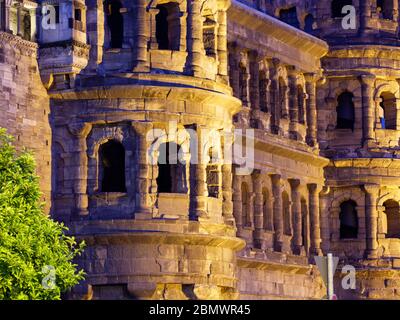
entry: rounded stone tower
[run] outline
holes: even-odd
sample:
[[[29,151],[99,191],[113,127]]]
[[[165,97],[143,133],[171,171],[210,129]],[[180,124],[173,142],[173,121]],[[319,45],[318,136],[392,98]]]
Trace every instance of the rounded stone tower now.
[[[400,128],[399,100],[400,96],[399,83],[400,75],[399,20],[397,0],[336,0],[315,2],[316,27],[312,32],[327,41],[331,47],[328,55],[321,60],[325,72],[326,83],[318,88],[318,136],[322,154],[331,160],[325,171],[328,189],[321,199],[324,208],[322,220],[322,234],[324,251],[333,253],[341,258],[341,263],[353,265],[357,270],[355,290],[343,290],[340,277],[337,280],[337,290],[341,298],[398,298],[398,285],[400,277],[400,218],[399,206],[400,194],[399,186],[400,182],[399,132]]]
[[[179,1],[109,0],[61,1],[56,4],[42,2],[48,13],[55,13],[54,25],[41,30],[39,63],[42,77],[51,98],[51,121],[53,136],[53,189],[52,213],[55,218],[65,222],[72,234],[86,242],[87,246],[78,264],[88,273],[85,282],[72,290],[71,297],[93,299],[114,298],[155,299],[232,299],[237,297],[236,252],[244,247],[244,241],[236,237],[236,229],[232,211],[232,165],[223,158],[230,151],[229,138],[233,128],[232,117],[240,108],[241,102],[233,97],[228,83],[227,60],[227,24],[226,11],[230,4],[228,0],[201,2],[197,0]]]

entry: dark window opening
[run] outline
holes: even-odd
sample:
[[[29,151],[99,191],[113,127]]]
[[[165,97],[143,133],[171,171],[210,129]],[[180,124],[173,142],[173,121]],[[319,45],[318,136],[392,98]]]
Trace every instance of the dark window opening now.
[[[57,25],[58,24],[60,23],[60,6],[58,5],[54,5],[55,13],[56,13],[56,17],[55,21]]]
[[[268,89],[269,81],[267,77],[266,72],[263,70],[259,72],[259,85],[260,105],[260,110],[264,112],[268,112],[268,102],[269,104],[268,97]]]
[[[115,0],[110,0],[107,4],[107,22],[110,32],[111,39],[110,44],[111,48],[122,48],[123,40],[124,28],[123,21],[123,17],[120,11],[121,11],[122,5],[119,1]]]
[[[111,140],[106,143],[102,145],[99,150],[102,171],[101,192],[126,192],[125,177],[125,150],[121,143],[114,140]]]
[[[396,98],[392,93],[388,92],[385,92],[380,95],[381,101],[379,107],[379,116],[382,130],[383,129],[397,130],[397,115]]]
[[[159,11],[156,17],[156,37],[158,45],[158,49],[163,50],[179,50],[180,42],[180,14],[179,7],[177,3],[170,3],[166,4],[158,5],[156,7]]]
[[[215,37],[216,22],[213,20],[207,17],[204,22],[203,25],[203,39],[204,49],[206,53],[207,56],[216,57],[216,35]]]
[[[297,88],[298,107],[298,122],[301,124],[305,124],[305,94],[302,86],[299,85]]]
[[[304,31],[308,33],[312,33],[314,30],[314,24],[315,20],[313,15],[312,14],[308,14],[305,18],[305,22]]]
[[[77,21],[82,21],[82,13],[81,9],[75,9],[74,12],[74,19]]]
[[[157,183],[158,193],[187,193],[186,168],[185,164],[181,163],[181,159],[180,154],[182,150],[176,143],[170,142],[172,143],[165,143],[161,144],[159,149],[158,168],[158,172]]]
[[[337,116],[337,129],[349,129],[354,130],[355,114],[353,99],[353,94],[349,92],[344,92],[338,97]]]
[[[281,9],[279,15],[279,19],[284,22],[296,28],[300,28],[300,24],[297,16],[297,12],[296,7],[292,7],[288,9]]]
[[[344,202],[340,206],[340,212],[339,216],[340,222],[340,239],[356,239],[358,236],[358,217],[356,209],[357,205],[353,200],[349,200]]]
[[[249,209],[249,202],[248,189],[247,184],[243,182],[241,186],[242,207],[242,225],[243,227],[247,227],[251,226],[251,223],[249,215],[250,214]]]
[[[265,187],[262,192],[263,196],[263,226],[264,230],[274,231],[273,230],[272,211],[270,205],[270,198],[268,190]]]
[[[22,19],[22,38],[29,41],[32,40],[31,37],[31,19],[29,11],[25,10],[23,10],[22,13],[23,18]]]
[[[219,176],[218,155],[214,152],[212,148],[210,148],[209,153],[210,161],[208,165],[207,166],[206,173],[207,185],[208,195],[209,197],[218,198],[219,196]]]
[[[384,210],[387,220],[387,233],[386,238],[400,238],[400,220],[399,203],[393,200],[387,200],[383,205],[385,209]]]
[[[301,227],[302,233],[302,246],[304,246],[307,254],[308,250],[309,240],[308,219],[308,212],[307,203],[305,199],[303,198],[301,201],[301,205],[302,225],[302,229]]]
[[[341,18],[345,16],[347,14],[343,14],[342,11],[343,7],[347,6],[348,5],[353,5],[352,1],[350,0],[333,0],[331,4],[331,8],[332,18]]]
[[[384,19],[392,20],[393,18],[393,0],[377,0],[377,13],[379,18]]]
[[[279,103],[278,105],[279,109],[278,114],[280,114],[280,117],[286,119],[288,118],[287,101],[287,86],[283,78],[281,76],[279,79]]]
[[[285,190],[282,194],[282,204],[283,214],[284,230],[284,234],[289,236],[292,235],[291,224],[291,214],[290,210],[291,210],[290,206],[290,202],[289,197],[286,191]]]

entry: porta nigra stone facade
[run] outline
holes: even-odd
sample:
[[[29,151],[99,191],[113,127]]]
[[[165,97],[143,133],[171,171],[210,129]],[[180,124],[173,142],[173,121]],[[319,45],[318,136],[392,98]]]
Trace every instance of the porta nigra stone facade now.
[[[65,223],[72,234],[88,245],[77,262],[87,273],[86,279],[65,296],[70,299],[321,299],[325,294],[325,287],[314,262],[314,256],[332,253],[341,259],[335,278],[336,292],[341,299],[400,299],[400,77],[399,0],[256,0],[50,0],[46,1],[0,0],[0,124],[15,136],[17,147],[34,150],[48,212],[54,219]],[[252,131],[250,140],[235,136],[234,145],[254,146],[246,157],[254,161],[253,170],[247,171],[229,159],[233,133]],[[349,264],[356,268],[356,289],[343,290],[341,267]],[[354,27],[344,29],[342,8],[350,4]]]

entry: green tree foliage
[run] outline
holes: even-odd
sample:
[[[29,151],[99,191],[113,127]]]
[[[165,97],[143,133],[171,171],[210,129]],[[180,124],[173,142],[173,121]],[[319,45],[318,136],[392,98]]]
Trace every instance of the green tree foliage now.
[[[43,213],[43,205],[40,201],[41,196],[38,178],[35,173],[35,162],[33,156],[27,152],[17,153],[12,143],[13,139],[7,134],[5,129],[0,128],[0,299],[60,299],[60,295],[83,279],[85,272],[77,270],[77,266],[71,261],[82,252],[84,244],[77,244],[74,238],[66,235],[67,228],[62,224],[54,221]]]

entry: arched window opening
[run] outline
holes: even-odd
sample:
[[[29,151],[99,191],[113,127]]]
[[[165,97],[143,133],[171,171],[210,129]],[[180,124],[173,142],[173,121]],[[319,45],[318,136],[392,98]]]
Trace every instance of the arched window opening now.
[[[309,234],[308,215],[308,209],[306,200],[303,198],[301,199],[301,203],[302,229],[301,227],[302,233],[302,245],[305,249],[306,253],[308,253],[309,243]]]
[[[397,130],[397,113],[396,100],[397,100],[393,94],[389,92],[385,92],[380,95],[381,100],[379,108],[379,113],[380,121],[382,129],[386,129]]]
[[[387,220],[387,233],[386,238],[400,238],[400,216],[399,203],[393,200],[388,200],[383,204]]]
[[[243,227],[247,227],[250,226],[250,221],[249,214],[250,216],[249,207],[249,196],[247,184],[244,181],[241,186],[242,207],[242,225]]]
[[[303,88],[300,84],[297,88],[298,107],[298,122],[301,124],[305,124],[305,96]]]
[[[220,183],[219,179],[220,175],[219,173],[220,171],[218,162],[218,155],[213,148],[209,148],[209,153],[210,161],[207,166],[206,173],[207,182],[208,196],[214,198],[218,198],[219,196],[219,187]]]
[[[286,191],[283,191],[282,196],[282,204],[283,216],[284,234],[289,236],[292,235],[291,224],[291,214],[290,210],[291,210],[290,206],[290,202],[289,197]]]
[[[348,5],[353,5],[352,1],[350,0],[333,0],[331,4],[331,10],[332,18],[341,18],[345,16],[346,15],[342,13],[343,6],[344,7]]]
[[[158,45],[158,49],[163,50],[179,50],[180,44],[180,16],[179,5],[176,3],[169,3],[165,4],[161,4],[156,7],[159,11],[156,17],[156,37]]]
[[[356,208],[357,204],[353,200],[349,200],[344,202],[340,206],[340,212],[339,216],[340,222],[340,239],[356,239],[358,236],[358,217]]]
[[[308,14],[305,18],[305,22],[304,31],[308,33],[312,33],[314,30],[314,24],[315,20],[313,15],[312,14]]]
[[[115,140],[111,140],[106,143],[100,146],[99,150],[101,169],[100,175],[101,179],[101,192],[126,192],[125,175],[125,150],[121,143]]]
[[[384,19],[393,20],[393,0],[377,0],[377,13],[379,17],[379,18]]]
[[[285,9],[281,9],[279,13],[279,19],[284,22],[296,28],[300,28],[300,24],[297,16],[297,12],[296,7],[290,7],[292,8]]]
[[[182,150],[180,146],[173,142],[161,144],[159,148],[158,169],[157,185],[158,189],[158,193],[188,193],[186,170],[186,165],[181,162],[182,158]]]
[[[203,23],[203,39],[204,49],[206,53],[207,56],[213,57],[215,58],[217,53],[216,50],[216,21],[212,18],[214,17],[207,17],[203,18],[205,19]]]
[[[109,0],[105,3],[107,4],[106,10],[107,14],[107,22],[110,33],[111,40],[110,41],[110,48],[122,48],[124,30],[123,17],[121,13],[122,5],[120,1],[116,0]]]
[[[355,112],[353,100],[353,94],[347,91],[338,96],[337,117],[337,129],[349,129],[354,130],[355,114]]]

